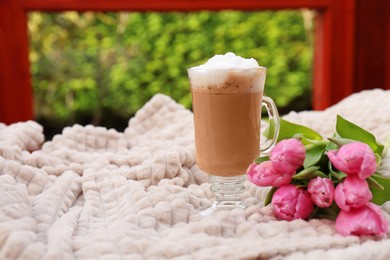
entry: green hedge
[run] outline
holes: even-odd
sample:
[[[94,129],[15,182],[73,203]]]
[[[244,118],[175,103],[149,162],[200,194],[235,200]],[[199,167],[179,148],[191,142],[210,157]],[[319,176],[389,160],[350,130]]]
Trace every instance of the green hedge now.
[[[156,12],[106,13],[82,13],[70,12],[55,14],[34,12],[30,14],[29,23],[32,68],[35,103],[35,111],[37,119],[60,121],[69,124],[77,122],[104,125],[114,124],[109,120],[113,118],[126,122],[146,102],[156,93],[165,93],[190,109],[191,105],[187,75],[187,67],[200,64],[215,54],[223,54],[230,51],[244,57],[252,57],[258,60],[261,65],[268,67],[266,86],[266,94],[274,98],[280,108],[310,107],[310,96],[312,61],[312,32],[309,19],[304,19],[303,11],[253,12],[224,11],[220,12],[204,11],[189,13],[176,12],[160,13]],[[306,97],[298,104],[294,104],[300,97]]]

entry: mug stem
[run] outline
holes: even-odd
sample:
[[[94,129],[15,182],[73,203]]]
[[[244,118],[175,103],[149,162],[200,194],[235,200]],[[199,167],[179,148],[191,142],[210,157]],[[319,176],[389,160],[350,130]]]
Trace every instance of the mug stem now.
[[[222,209],[224,210],[227,209],[239,208],[244,209],[247,207],[241,200],[240,195],[246,191],[244,184],[246,180],[246,175],[242,175],[229,177],[216,176],[210,175],[210,184],[211,182],[210,190],[216,195],[216,199],[208,209],[205,210],[200,214],[205,216],[210,214],[217,210]]]

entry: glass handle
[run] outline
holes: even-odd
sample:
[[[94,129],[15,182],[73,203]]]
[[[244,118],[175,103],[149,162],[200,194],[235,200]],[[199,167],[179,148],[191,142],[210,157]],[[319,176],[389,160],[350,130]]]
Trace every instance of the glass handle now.
[[[272,99],[266,96],[264,96],[262,102],[262,107],[263,105],[266,109],[268,116],[269,120],[268,133],[266,137],[266,141],[262,144],[260,144],[260,156],[268,156],[275,145],[277,141],[279,133],[280,127],[280,119],[278,111],[276,105]]]

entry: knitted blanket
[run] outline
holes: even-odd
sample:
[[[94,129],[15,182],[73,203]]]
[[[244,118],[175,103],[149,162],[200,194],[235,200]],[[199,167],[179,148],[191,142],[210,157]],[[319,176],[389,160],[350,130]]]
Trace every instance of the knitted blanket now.
[[[0,259],[178,259],[377,259],[390,259],[390,231],[385,238],[344,236],[336,234],[333,221],[313,219],[309,221],[297,220],[289,222],[276,220],[269,205],[265,208],[262,202],[268,190],[246,182],[247,191],[242,198],[249,208],[218,212],[215,216],[201,216],[198,212],[211,204],[214,195],[209,191],[208,176],[199,169],[196,163],[194,152],[193,114],[168,97],[158,93],[131,119],[124,133],[101,127],[75,125],[64,129],[62,134],[45,143],[42,126],[32,120],[9,125],[0,124]],[[284,117],[288,120],[306,125],[327,136],[333,133],[337,113],[375,134],[382,143],[386,142],[390,132],[390,91],[372,90],[353,94],[336,105],[323,111],[292,112]],[[390,176],[390,155],[382,162],[381,173]],[[390,221],[390,204],[386,203],[382,207],[386,218]]]

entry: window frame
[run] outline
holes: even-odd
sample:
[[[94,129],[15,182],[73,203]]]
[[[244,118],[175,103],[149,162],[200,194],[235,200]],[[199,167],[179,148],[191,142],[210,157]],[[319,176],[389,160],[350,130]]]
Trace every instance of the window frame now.
[[[33,96],[29,57],[29,43],[27,26],[28,18],[28,12],[35,11],[51,12],[74,11],[177,11],[184,12],[206,10],[250,10],[254,11],[271,10],[296,9],[306,8],[317,10],[315,25],[315,39],[313,73],[313,109],[322,110],[336,103],[353,92],[353,86],[355,18],[356,4],[354,0],[221,0],[150,0],[146,1],[140,0],[85,0],[81,1],[69,0],[1,0],[0,5],[0,52],[0,121],[7,124],[22,121],[34,119]]]

